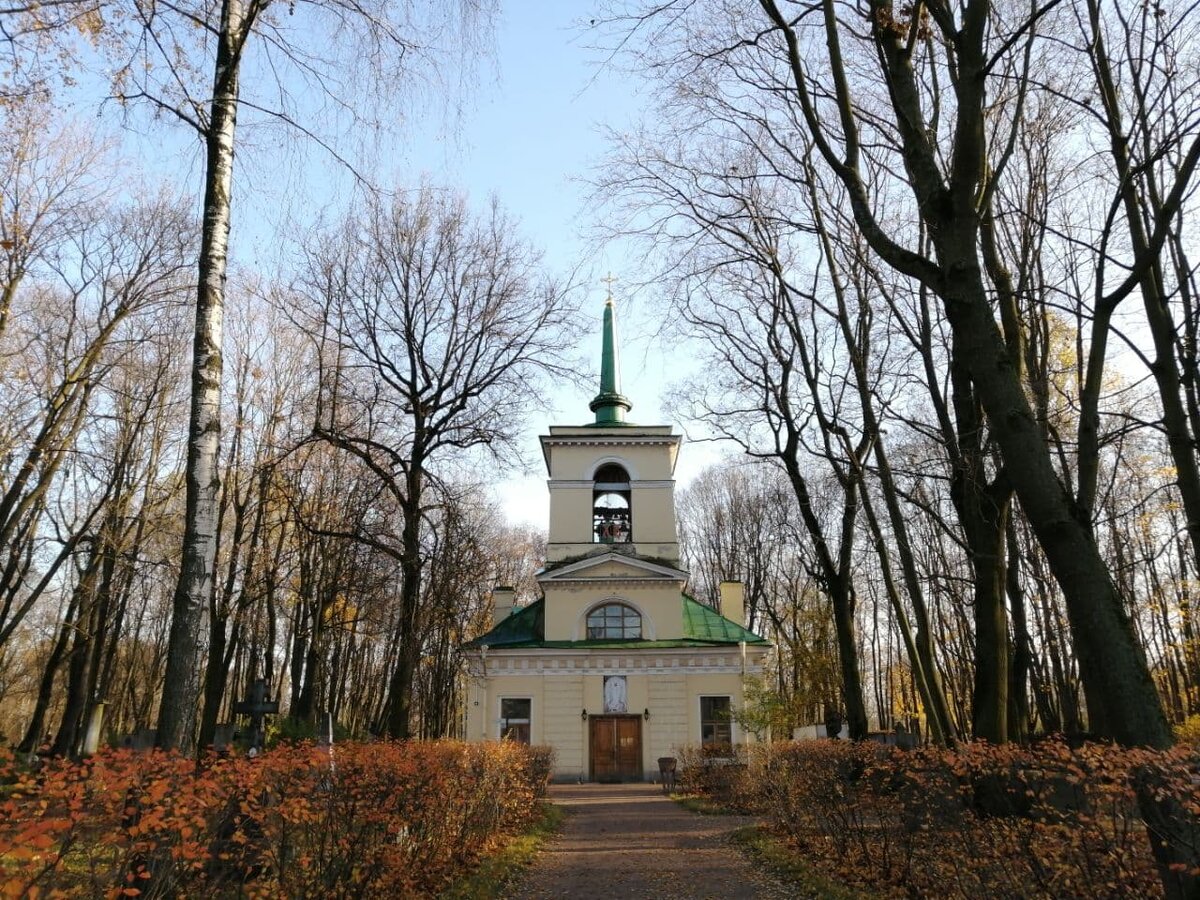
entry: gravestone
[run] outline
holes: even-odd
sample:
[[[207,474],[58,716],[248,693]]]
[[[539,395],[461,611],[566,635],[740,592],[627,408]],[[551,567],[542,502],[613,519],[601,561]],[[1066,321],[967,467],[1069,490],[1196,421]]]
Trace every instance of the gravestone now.
[[[328,748],[332,748],[333,742],[333,721],[332,714],[328,712],[323,712],[319,718],[316,739],[318,747]]]
[[[827,709],[826,712],[824,725],[825,729],[825,736],[835,740],[840,738],[843,726],[847,724],[843,716],[839,711],[832,709]]]
[[[223,723],[215,725],[213,736],[212,745],[212,749],[219,753],[226,753],[231,749],[238,733],[236,729],[236,725],[232,723]]]
[[[107,704],[103,701],[97,701],[91,709],[82,748],[82,756],[93,756],[98,752],[101,742],[105,709]]]
[[[250,720],[249,741],[249,749],[255,751],[261,750],[265,740],[264,717],[269,714],[278,714],[279,705],[277,701],[267,701],[268,690],[265,678],[258,678],[253,681],[247,698],[233,705],[233,713],[248,716]]]
[[[895,727],[895,744],[898,748],[906,750],[916,749],[920,742],[920,735],[919,730],[908,729],[903,722],[898,722]]]
[[[830,733],[826,724],[812,724],[793,728],[792,735],[792,740],[799,741],[815,740],[830,737],[837,739],[849,739],[849,725],[841,722],[840,731]]]
[[[122,738],[121,744],[122,748],[134,750],[140,752],[145,752],[153,749],[156,743],[157,729],[149,728],[142,728]]]

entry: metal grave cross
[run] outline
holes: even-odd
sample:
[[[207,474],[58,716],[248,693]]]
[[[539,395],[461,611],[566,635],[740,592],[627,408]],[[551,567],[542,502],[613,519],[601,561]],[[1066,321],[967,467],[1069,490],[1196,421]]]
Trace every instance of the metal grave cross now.
[[[262,678],[256,678],[251,685],[248,698],[233,705],[233,713],[250,717],[250,749],[261,750],[265,737],[263,725],[264,716],[268,714],[277,714],[279,710],[279,705],[277,701],[267,701],[267,681]]]

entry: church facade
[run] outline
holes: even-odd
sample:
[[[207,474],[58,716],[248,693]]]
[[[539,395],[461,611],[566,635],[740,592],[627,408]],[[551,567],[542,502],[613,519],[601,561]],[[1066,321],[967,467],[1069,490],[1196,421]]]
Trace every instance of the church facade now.
[[[591,403],[594,421],[578,426],[552,426],[540,440],[549,475],[550,521],[546,564],[537,576],[542,598],[514,609],[511,588],[494,590],[494,627],[464,647],[468,664],[465,735],[468,740],[510,739],[552,746],[556,752],[555,777],[560,780],[609,781],[649,779],[658,774],[658,757],[675,756],[682,745],[751,741],[732,715],[742,704],[745,677],[761,674],[769,643],[745,628],[741,584],[722,584],[720,613],[688,596],[680,557],[674,505],[674,473],[681,442],[670,426],[638,426],[624,420],[632,405],[621,393],[613,303],[610,296],[604,310],[600,393]]]

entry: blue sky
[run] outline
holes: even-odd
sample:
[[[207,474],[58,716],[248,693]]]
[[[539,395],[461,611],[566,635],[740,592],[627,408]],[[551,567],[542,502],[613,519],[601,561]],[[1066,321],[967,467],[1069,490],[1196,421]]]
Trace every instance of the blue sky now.
[[[505,4],[495,41],[494,79],[483,73],[478,94],[464,109],[457,134],[451,135],[435,115],[425,119],[406,159],[410,179],[426,173],[437,182],[462,187],[477,201],[493,194],[521,221],[526,237],[545,250],[546,263],[560,272],[582,266],[589,280],[584,309],[595,317],[579,351],[598,374],[602,306],[606,288],[599,280],[610,271],[618,280],[612,287],[618,306],[623,388],[634,404],[630,420],[650,424],[670,421],[660,402],[670,374],[679,374],[681,361],[655,337],[666,314],[652,296],[628,296],[621,287],[637,280],[632,249],[619,243],[599,247],[588,236],[593,224],[587,201],[589,173],[602,164],[607,150],[605,128],[626,129],[642,116],[641,86],[611,67],[602,66],[602,53],[589,47],[590,37],[576,26],[595,14],[586,3],[545,4],[526,1]],[[531,471],[508,474],[499,487],[500,502],[510,521],[547,525],[548,499],[537,436],[551,423],[574,424],[589,421],[588,402],[595,393],[564,385],[551,398],[552,414],[537,417],[522,442]],[[690,444],[682,454],[676,477],[685,483],[718,455],[712,444]]]
[[[606,129],[624,130],[636,124],[643,112],[643,86],[604,61],[584,23],[599,13],[585,0],[557,3],[516,0],[502,4],[491,52],[469,69],[459,101],[447,103],[432,90],[428,99],[396,100],[393,114],[361,163],[383,182],[412,187],[423,181],[464,191],[476,205],[495,195],[556,273],[579,272],[585,314],[593,317],[580,347],[574,348],[598,378],[600,321],[606,289],[600,278],[611,272],[618,309],[624,393],[634,402],[630,420],[651,425],[671,421],[661,402],[665,387],[688,368],[684,357],[657,337],[667,318],[662,300],[648,291],[630,296],[640,276],[631,247],[618,242],[600,246],[593,238],[596,212],[588,208],[588,179],[607,155]],[[289,249],[289,236],[299,235],[320,215],[333,215],[352,198],[349,175],[311,142],[246,110],[240,117],[231,248],[235,267],[269,272]],[[129,115],[120,131],[116,104],[100,102],[107,90],[101,81],[81,86],[72,103],[80,121],[112,132],[138,182],[156,174],[179,191],[200,195],[200,145],[186,129]],[[546,527],[548,499],[537,436],[551,423],[576,424],[590,419],[587,404],[595,392],[564,383],[546,399],[551,412],[535,416],[521,442],[528,470],[500,473],[498,497],[509,520]],[[712,444],[692,444],[682,453],[676,478],[683,484],[719,455]],[[310,109],[316,101],[297,90],[298,104],[320,129],[322,112]],[[253,90],[271,81],[251,71],[243,80]]]

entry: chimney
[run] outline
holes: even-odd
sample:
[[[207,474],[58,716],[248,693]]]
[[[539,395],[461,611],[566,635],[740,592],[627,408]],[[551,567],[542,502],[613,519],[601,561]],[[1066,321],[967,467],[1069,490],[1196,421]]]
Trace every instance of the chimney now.
[[[511,614],[515,600],[515,592],[512,587],[504,586],[496,586],[492,592],[494,610],[493,627],[497,626]]]
[[[744,606],[744,587],[742,581],[722,581],[719,586],[720,602],[720,614],[740,626],[744,626],[745,611]]]

